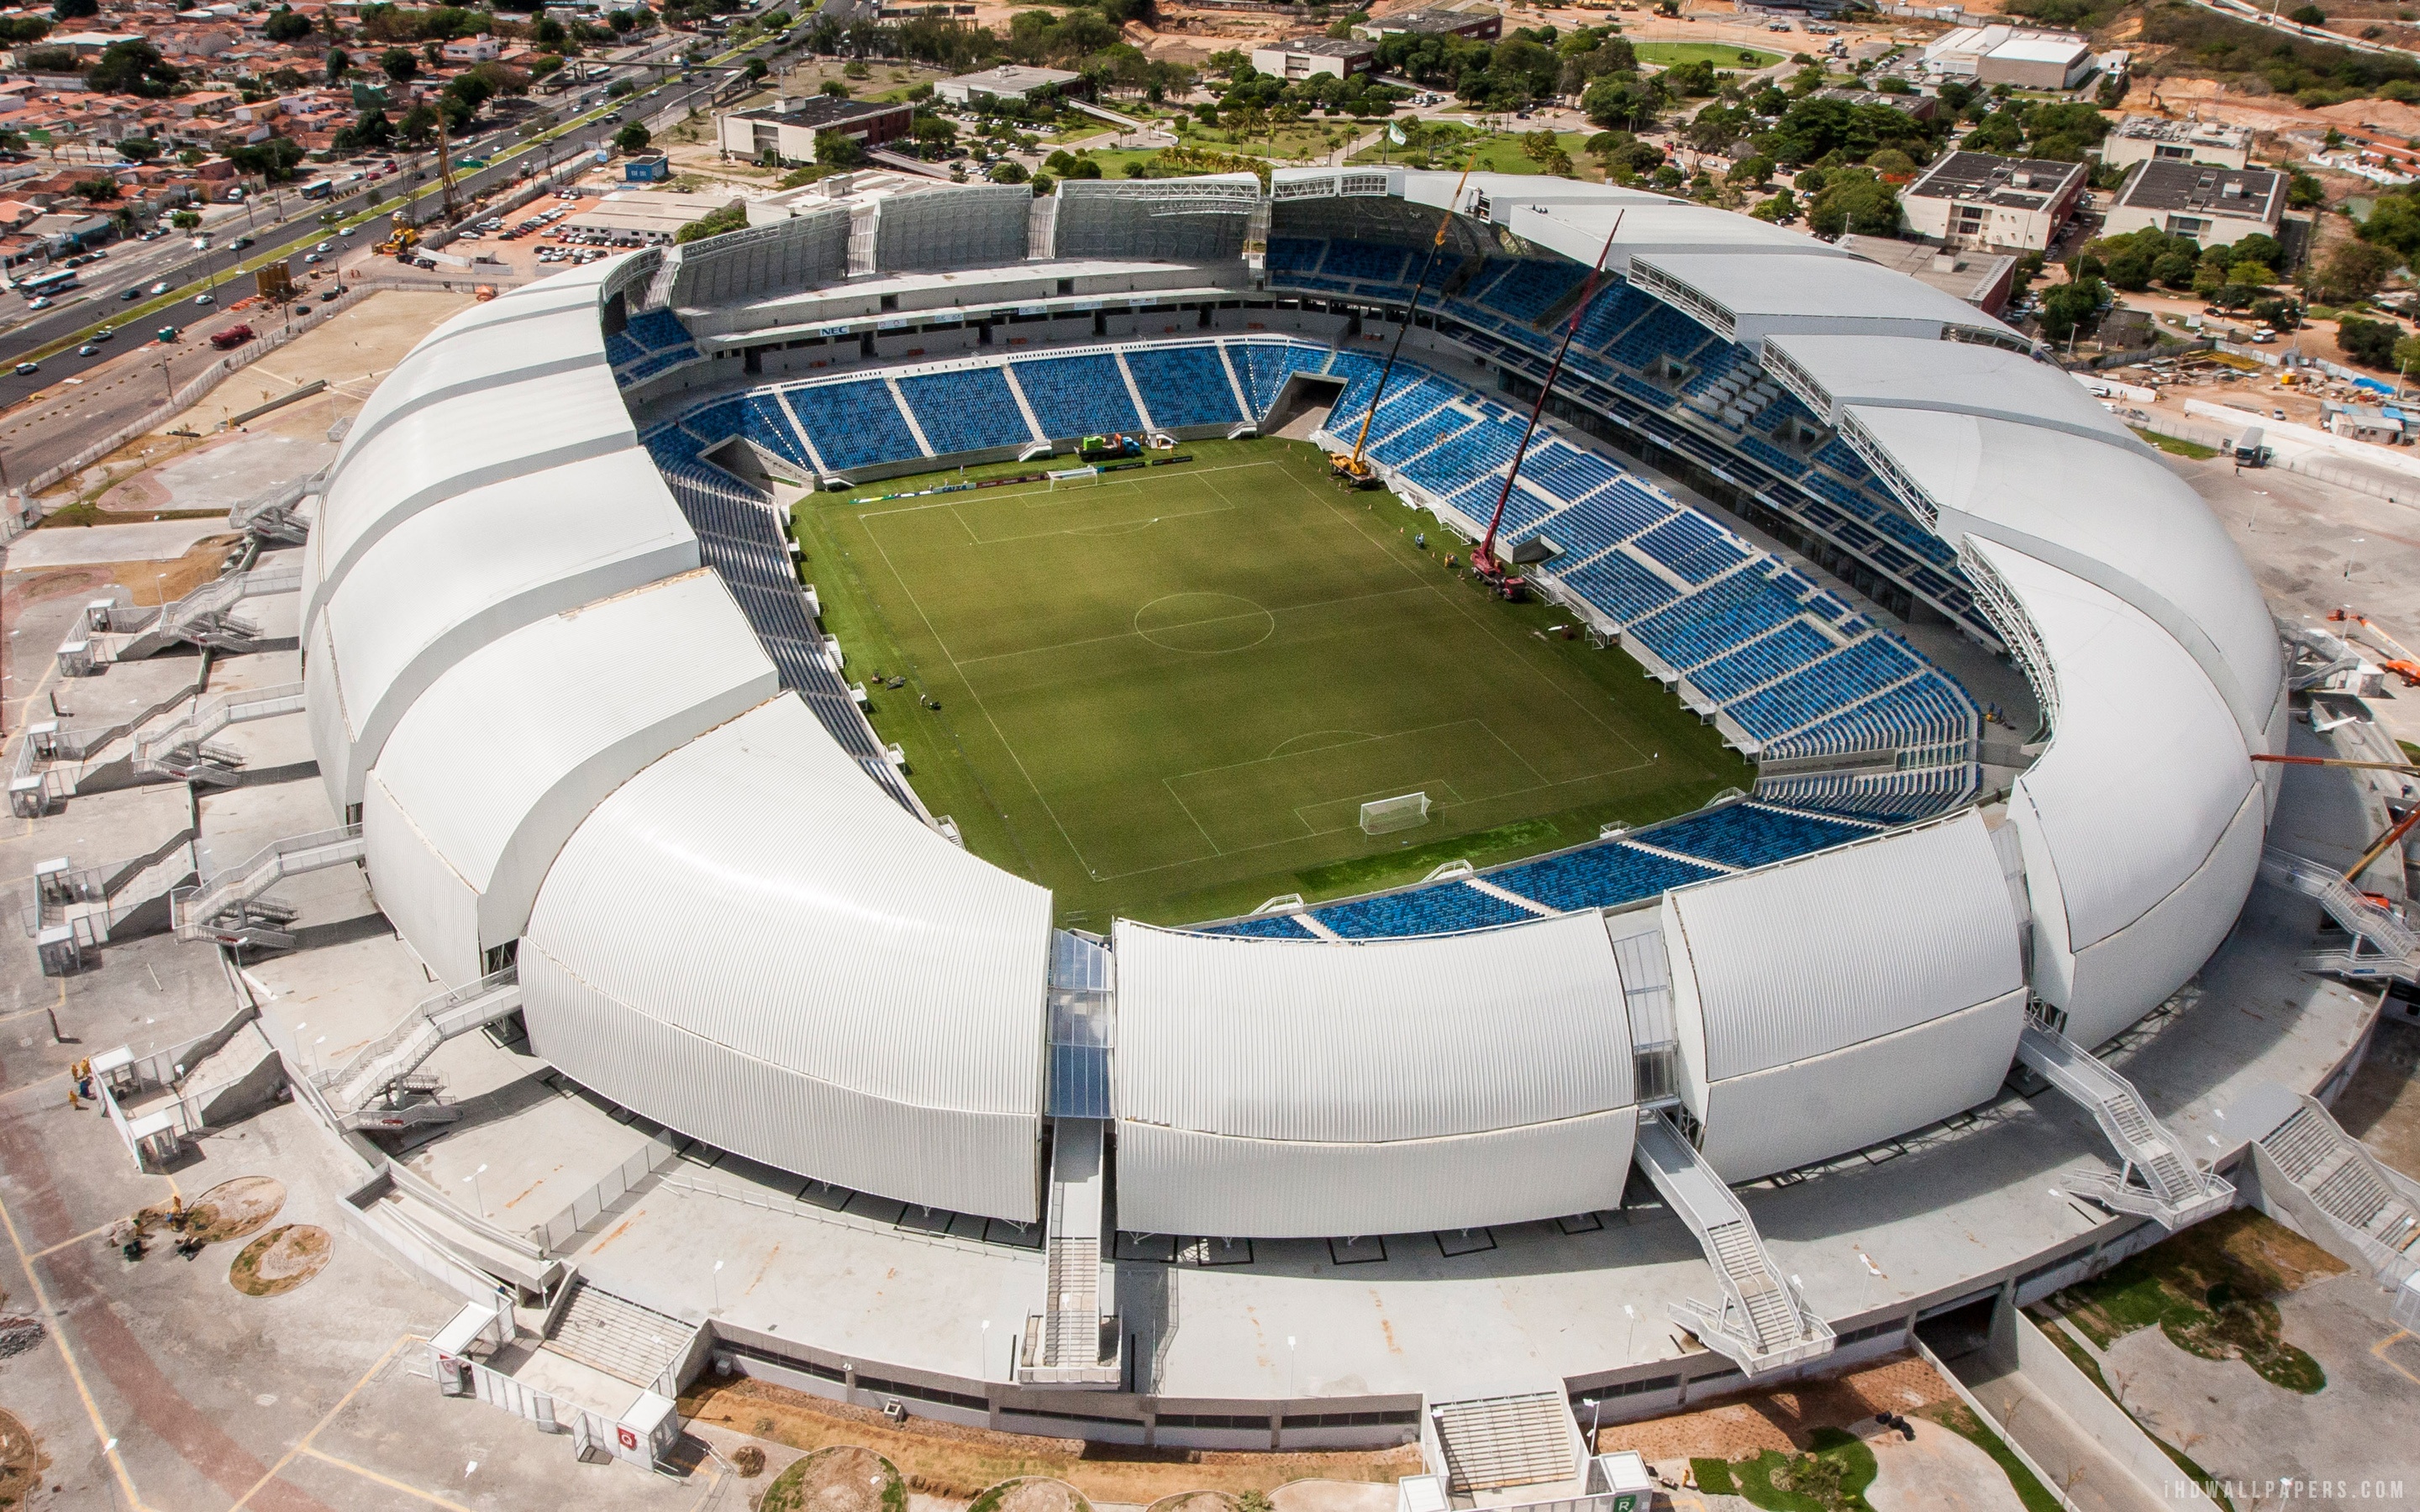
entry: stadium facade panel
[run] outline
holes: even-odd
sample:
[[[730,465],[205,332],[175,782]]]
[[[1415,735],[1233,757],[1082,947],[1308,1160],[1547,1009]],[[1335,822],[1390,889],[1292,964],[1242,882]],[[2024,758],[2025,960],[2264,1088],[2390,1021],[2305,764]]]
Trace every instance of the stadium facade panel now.
[[[1984,1101],[2006,1074],[2030,1001],[2086,1044],[2106,1039],[2175,993],[2223,938],[2250,887],[2271,797],[2248,758],[2283,744],[2276,642],[2248,573],[2193,494],[2003,326],[1925,286],[1779,227],[1631,192],[1550,180],[1443,175],[1303,169],[1257,183],[1070,185],[1027,208],[1027,262],[885,284],[871,236],[828,292],[779,285],[838,255],[825,222],[582,269],[488,302],[434,334],[379,393],[332,471],[306,554],[304,637],[313,742],[348,806],[375,793],[367,866],[405,938],[451,983],[517,950],[533,1049],[578,1081],[675,1130],[820,1182],[1020,1223],[1042,1215],[1055,1014],[1050,897],[954,845],[879,762],[817,646],[742,589],[775,534],[730,449],[818,471],[824,444],[787,388],[851,379],[910,449],[868,464],[910,471],[938,455],[898,410],[872,293],[887,285],[979,357],[996,324],[1080,313],[1023,301],[1086,294],[1053,258],[1131,259],[1127,300],[1089,301],[1107,344],[1220,338],[1235,389],[1263,416],[1292,380],[1213,306],[1281,296],[1339,337],[1405,289],[1406,257],[1276,253],[1290,226],[1384,225],[1406,253],[1450,210],[1464,320],[1434,338],[1514,376],[1533,370],[1610,236],[1618,308],[1573,378],[1581,402],[1651,425],[1657,405],[1720,408],[1729,442],[1676,437],[1717,469],[1838,436],[1884,482],[1833,490],[1892,535],[1876,552],[1981,615],[2028,672],[2050,729],[2001,812],[1972,808],[1973,711],[1963,693],[1822,592],[1680,506],[1591,473],[1575,443],[1563,491],[1523,492],[1552,531],[1612,532],[1546,574],[1584,618],[1611,626],[1766,753],[1855,748],[1862,711],[1910,698],[1905,774],[1797,783],[1876,817],[1862,826],[1757,805],[1807,853],[1757,851],[1711,824],[1685,855],[1618,839],[1535,872],[1540,891],[1631,868],[1670,972],[1632,965],[1640,911],[1607,913],[1582,888],[1535,920],[1413,941],[1335,943],[1282,918],[1226,938],[1122,924],[1110,943],[1119,1226],[1242,1237],[1451,1229],[1618,1205],[1658,993],[1679,1053],[1678,1103],[1708,1164],[1735,1182],[1885,1140]],[[1466,523],[1518,421],[1438,369],[1439,401],[1390,470],[1408,495]],[[895,255],[923,268],[950,216],[917,196],[899,202]],[[599,531],[567,544],[554,484],[590,476]],[[1326,347],[1284,358],[1344,380],[1344,411],[1372,365]],[[1806,423],[1770,427],[1758,386],[1796,393]],[[1759,668],[1754,647],[1787,632],[1802,659]],[[683,583],[731,584],[704,626]],[[1199,321],[1159,326],[1161,298],[1189,297]],[[713,292],[714,309],[670,308],[681,289]],[[413,601],[441,562],[459,580]],[[1737,644],[1700,631],[1754,621]],[[664,517],[666,479],[690,534]]]

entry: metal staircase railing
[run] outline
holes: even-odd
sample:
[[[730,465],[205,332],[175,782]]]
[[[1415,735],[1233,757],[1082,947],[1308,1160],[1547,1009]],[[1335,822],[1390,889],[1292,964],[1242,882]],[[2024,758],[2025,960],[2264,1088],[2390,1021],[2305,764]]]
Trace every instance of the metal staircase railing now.
[[[2301,963],[2304,969],[2331,971],[2340,975],[2420,981],[2420,933],[2373,902],[2333,868],[2273,847],[2264,852],[2258,872],[2263,881],[2317,899],[2328,916],[2354,938],[2350,949],[2307,952]]]
[[[260,895],[285,878],[362,859],[365,853],[361,825],[356,824],[276,841],[236,867],[215,873],[194,886],[171,893],[172,918],[180,939],[222,939],[229,932],[221,926],[225,916],[256,907]]]
[[[308,525],[297,513],[301,503],[322,486],[323,473],[274,488],[235,504],[228,513],[229,527],[258,538],[298,545],[307,538]]]
[[[517,966],[509,966],[469,984],[423,1000],[389,1030],[339,1067],[313,1077],[341,1115],[361,1110],[375,1097],[411,1080],[442,1042],[504,1018],[521,1006]],[[404,1089],[434,1092],[433,1085]]]
[[[172,766],[185,751],[201,752],[209,738],[231,725],[301,711],[304,703],[304,686],[300,682],[256,689],[240,690],[194,703],[179,719],[156,731],[136,732],[133,744],[133,766],[138,773],[163,772],[178,776],[185,774],[172,771]]]
[[[2120,1159],[2119,1171],[2080,1170],[2065,1173],[2060,1180],[2068,1190],[2117,1211],[2152,1217],[2173,1231],[2232,1208],[2237,1196],[2234,1186],[2189,1158],[2131,1082],[2085,1048],[2037,1020],[2028,1022],[2020,1037],[2017,1057],[2064,1096],[2088,1111]]]
[[[2323,1105],[2306,1095],[2293,1096],[2290,1110],[2255,1141],[2265,1157],[2316,1207],[2381,1279],[2398,1285],[2420,1270],[2420,1186],[2380,1162],[2364,1144],[2341,1128]]]
[[[1635,1162],[1696,1236],[1723,1290],[1721,1302],[1713,1305],[1691,1299],[1671,1304],[1672,1316],[1708,1346],[1732,1359],[1750,1377],[1827,1353],[1836,1346],[1832,1328],[1807,1308],[1801,1294],[1767,1251],[1745,1208],[1699,1154],[1663,1109],[1641,1115],[1634,1153]]]
[[[164,607],[141,625],[116,625],[116,613],[111,613],[110,638],[101,643],[104,660],[120,661],[136,660],[181,641],[218,646],[238,646],[259,639],[259,628],[232,616],[234,606],[247,598],[300,591],[302,573],[298,566],[229,572]]]

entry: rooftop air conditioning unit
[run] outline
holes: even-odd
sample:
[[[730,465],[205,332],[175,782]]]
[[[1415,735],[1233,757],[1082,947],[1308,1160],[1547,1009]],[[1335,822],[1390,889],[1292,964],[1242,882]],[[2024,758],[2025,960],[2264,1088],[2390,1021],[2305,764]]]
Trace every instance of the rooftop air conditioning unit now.
[[[2012,172],[2009,180],[2012,187],[2023,189],[2032,187],[2033,176],[2028,172]]]
[[[2244,185],[2240,181],[2232,181],[2224,186],[2222,193],[2222,197],[2231,199],[2242,198],[2244,192]]]

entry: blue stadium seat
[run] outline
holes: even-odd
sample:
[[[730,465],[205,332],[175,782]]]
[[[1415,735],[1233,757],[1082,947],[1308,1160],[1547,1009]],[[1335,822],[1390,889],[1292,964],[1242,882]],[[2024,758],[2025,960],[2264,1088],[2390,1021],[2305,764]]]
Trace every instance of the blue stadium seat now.
[[[1750,734],[1768,740],[1823,719],[1827,714],[1859,702],[1920,670],[1913,656],[1890,637],[1875,634],[1814,663],[1793,676],[1728,706],[1727,712]],[[1876,744],[1898,743],[1887,738]]]
[[[1686,673],[1689,680],[1702,694],[1719,703],[1739,698],[1750,689],[1777,679],[1829,654],[1838,644],[1808,626],[1802,618],[1786,623],[1780,629]]]
[[[1230,355],[1239,362],[1255,420],[1265,417],[1280,397],[1290,375],[1296,371],[1322,372],[1331,354],[1326,349],[1268,341],[1229,345]]]
[[[1739,574],[1691,596],[1674,608],[1630,627],[1629,632],[1675,669],[1700,665],[1769,631],[1797,613],[1796,604],[1752,572]]]
[[[1543,318],[1555,304],[1575,290],[1589,275],[1590,270],[1567,259],[1524,259],[1516,262],[1488,287],[1479,302],[1527,325]]]
[[[796,430],[775,396],[769,393],[756,393],[747,396],[743,402],[742,435],[751,441],[803,469],[810,465]]]
[[[1325,260],[1318,270],[1330,277],[1384,284],[1398,282],[1405,277],[1406,249],[1354,240],[1339,239],[1328,242]]]
[[[694,344],[689,332],[669,311],[655,311],[632,317],[627,322],[626,332],[638,344],[653,351],[685,350],[694,354]]]
[[[1156,424],[1168,427],[1212,424],[1234,424],[1241,421],[1225,363],[1215,347],[1209,346],[1138,347],[1125,352],[1126,364]]]
[[[1450,933],[1522,921],[1538,916],[1458,881],[1312,910],[1312,918],[1344,938],[1393,937]]]
[[[988,366],[899,378],[898,386],[937,455],[1032,444],[1035,440],[999,366]]]
[[[1010,365],[1047,440],[1063,440],[1089,435],[1140,430],[1141,423],[1114,358],[1097,353],[1078,356],[1020,360]]]
[[[1271,273],[1311,273],[1318,268],[1327,245],[1322,240],[1294,238],[1271,238],[1266,254],[1266,267]]]
[[[1671,520],[1637,539],[1632,548],[1670,569],[1674,574],[1693,584],[1704,584],[1747,559],[1750,553],[1700,516],[1683,512]]]
[[[922,455],[888,385],[879,379],[859,379],[784,390],[785,396],[828,468],[842,470],[906,460]]]
[[[1254,917],[1203,929],[1197,933],[1218,935],[1308,940],[1317,937],[1290,915],[1279,914]]]
[[[1560,911],[1615,906],[1659,894],[1673,887],[1720,875],[1717,870],[1659,856],[1613,841],[1524,862],[1485,873],[1488,882]]]
[[[1633,837],[1666,850],[1731,867],[1745,869],[1770,864],[1834,846],[1872,833],[1866,827],[1752,803],[1736,803],[1695,814]]]

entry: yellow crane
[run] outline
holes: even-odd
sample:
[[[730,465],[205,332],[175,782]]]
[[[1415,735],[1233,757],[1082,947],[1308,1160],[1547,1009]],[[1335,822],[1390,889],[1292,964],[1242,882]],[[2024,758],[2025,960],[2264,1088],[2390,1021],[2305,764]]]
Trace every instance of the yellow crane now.
[[[1363,455],[1377,408],[1385,396],[1388,379],[1406,333],[1415,323],[1419,301],[1425,288],[1454,218],[1454,208],[1462,204],[1462,193],[1476,159],[1477,146],[1472,146],[1453,195],[1440,220],[1433,242],[1424,261],[1403,322],[1379,376],[1352,452],[1330,454],[1331,477],[1356,489],[1375,487],[1380,481]]]

